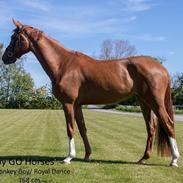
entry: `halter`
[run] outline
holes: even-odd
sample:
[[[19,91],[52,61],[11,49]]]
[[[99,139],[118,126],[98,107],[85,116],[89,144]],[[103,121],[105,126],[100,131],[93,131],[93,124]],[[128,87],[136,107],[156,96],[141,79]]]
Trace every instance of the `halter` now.
[[[21,48],[20,33],[22,33],[29,41],[30,43],[30,36],[31,36],[33,32],[28,33],[22,32],[25,30],[23,29],[30,28],[31,28],[36,31],[36,38],[35,42],[38,43],[40,35],[41,33],[42,35],[43,31],[41,31],[30,26],[26,25],[22,25],[21,28],[17,28],[12,31],[15,32],[15,35],[13,39],[14,39],[12,43],[12,44],[9,45],[7,49],[7,56],[11,58],[12,57],[17,53],[13,52],[16,50],[14,50],[15,46],[15,42],[16,42],[18,38],[18,47]],[[19,57],[20,59],[20,56],[16,55],[18,59]]]

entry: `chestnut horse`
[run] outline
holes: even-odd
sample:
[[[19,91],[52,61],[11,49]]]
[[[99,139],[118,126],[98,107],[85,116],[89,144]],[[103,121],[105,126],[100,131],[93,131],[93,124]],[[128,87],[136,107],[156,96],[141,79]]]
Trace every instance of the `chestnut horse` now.
[[[67,132],[69,140],[69,155],[64,159],[64,163],[70,163],[71,159],[75,157],[76,154],[75,149],[74,136],[75,130],[74,123],[75,119],[85,146],[85,160],[89,161],[91,150],[87,135],[87,132],[81,107],[84,104],[104,104],[122,101],[130,96],[135,95],[138,97],[144,118],[146,123],[147,134],[147,139],[146,148],[143,156],[137,163],[143,163],[151,156],[153,140],[157,126],[158,132],[158,154],[165,155],[172,155],[172,159],[170,165],[177,166],[177,161],[179,157],[179,153],[175,137],[175,131],[172,107],[171,93],[170,88],[170,78],[166,69],[157,61],[151,57],[143,56],[130,57],[125,59],[115,60],[106,62],[94,60],[94,59],[79,52],[75,52],[65,48],[55,40],[46,35],[41,31],[30,26],[22,25],[19,21],[12,20],[16,27],[12,36],[10,44],[6,49],[2,58],[5,64],[9,64],[13,63],[24,54],[30,51],[34,53],[45,71],[51,80],[53,93],[58,100],[63,104],[67,127]]]

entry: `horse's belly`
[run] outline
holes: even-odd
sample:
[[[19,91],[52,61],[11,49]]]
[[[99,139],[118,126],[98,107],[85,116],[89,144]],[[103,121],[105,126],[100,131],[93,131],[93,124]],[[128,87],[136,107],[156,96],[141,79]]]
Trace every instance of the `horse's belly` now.
[[[131,89],[130,88],[122,90],[118,89],[120,90],[113,89],[109,90],[105,90],[97,88],[90,88],[92,89],[82,92],[82,93],[79,97],[79,103],[84,104],[104,104],[113,103],[125,100],[133,93]]]
[[[106,97],[97,98],[95,97],[86,98],[79,100],[79,103],[82,104],[109,104],[118,102],[126,100],[130,95],[122,95],[124,96],[116,97],[112,97],[110,96],[106,98]]]

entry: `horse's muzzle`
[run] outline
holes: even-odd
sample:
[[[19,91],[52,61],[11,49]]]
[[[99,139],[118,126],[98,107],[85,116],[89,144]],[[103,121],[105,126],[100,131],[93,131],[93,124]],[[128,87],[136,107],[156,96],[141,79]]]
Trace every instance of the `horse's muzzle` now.
[[[16,62],[16,58],[12,57],[9,57],[5,54],[3,54],[2,59],[3,63],[7,65],[10,64],[11,64]]]
[[[5,51],[2,57],[3,63],[7,65],[10,64],[14,63],[16,60],[16,59],[13,54],[14,53],[10,52],[8,51],[9,50]]]

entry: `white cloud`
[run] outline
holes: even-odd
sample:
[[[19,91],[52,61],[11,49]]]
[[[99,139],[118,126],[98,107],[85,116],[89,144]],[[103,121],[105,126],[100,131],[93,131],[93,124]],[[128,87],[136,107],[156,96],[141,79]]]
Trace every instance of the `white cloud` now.
[[[117,19],[104,19],[87,21],[83,20],[77,20],[69,19],[65,20],[55,19],[54,17],[50,17],[44,18],[45,17],[40,17],[36,19],[29,19],[29,20],[30,25],[33,25],[45,31],[45,33],[49,34],[55,32],[55,31],[60,33],[58,34],[64,34],[65,36],[70,35],[70,36],[88,34],[107,33],[112,33],[116,31],[120,28],[117,26],[116,25],[118,21]]]
[[[6,27],[9,22],[9,20],[12,20],[10,19],[14,16],[14,12],[10,9],[12,8],[10,8],[6,5],[7,4],[2,1],[0,1],[0,15],[1,27],[3,27],[3,29]]]
[[[51,35],[58,32],[66,36],[76,36],[86,34],[99,34],[97,33],[121,34],[126,33],[128,29],[127,24],[131,23],[137,19],[137,16],[132,14],[129,17],[129,13],[121,12],[115,12],[114,7],[110,9],[107,5],[103,7],[94,5],[78,5],[76,4],[72,6],[66,4],[63,6],[58,6],[58,4],[50,4],[50,1],[44,0],[31,0],[27,1],[23,0],[15,0],[14,3],[18,3],[16,7],[12,6],[7,6],[7,3],[5,1],[4,3],[0,2],[0,8],[2,9],[0,12],[0,17],[2,22],[10,24],[9,17],[8,15],[12,16],[17,15],[15,17],[23,23],[37,27],[43,30],[47,33]],[[151,0],[125,0],[126,10],[135,12],[140,11],[144,11],[150,9],[155,5],[151,3]],[[149,34],[145,34],[143,35],[127,35],[133,38],[146,41],[164,41],[166,37],[160,36],[153,36]],[[116,9],[116,2],[114,4],[114,5]],[[36,13],[32,13],[33,10]]]
[[[50,4],[44,3],[42,1],[38,0],[39,1],[35,0],[24,1],[26,0],[22,1],[24,4],[30,8],[31,8],[43,11],[49,11],[50,7],[49,9]]]
[[[136,35],[124,34],[124,36],[128,37],[126,38],[138,39],[136,40],[146,41],[155,42],[159,42],[166,41],[166,38],[163,36],[156,36],[149,34]]]
[[[149,10],[156,5],[158,4],[151,3],[149,0],[128,0],[125,2],[126,8],[125,10],[133,12],[137,12]]]
[[[145,34],[146,35],[142,35],[136,36],[136,38],[141,40],[148,41],[164,41],[167,39],[165,37],[161,36],[156,36]]]
[[[118,8],[116,3],[114,3],[113,7],[96,5],[90,4],[91,5],[86,4],[84,5],[82,4],[78,5],[77,3],[73,5],[64,4],[64,6],[58,6],[58,4],[51,3],[47,0],[31,0],[27,1],[23,0],[17,0],[13,1],[18,5],[16,7],[12,6],[7,6],[7,3],[4,3],[6,8],[2,14],[0,11],[0,17],[4,22],[8,22],[6,17],[11,11],[11,16],[16,18],[26,24],[34,26],[44,30],[49,33],[54,32],[64,33],[65,36],[69,35],[75,36],[79,34],[88,34],[109,33],[118,34],[122,32],[125,32],[128,28],[126,24],[134,21],[138,18],[135,15],[129,16],[129,14],[125,12],[115,11],[114,9]],[[152,3],[149,3],[149,0],[126,0],[125,5],[126,9],[130,11],[143,11],[149,9],[153,6]],[[152,39],[146,36],[140,39]],[[158,39],[164,39],[159,37]]]
[[[123,21],[123,22],[128,23],[129,23],[136,20],[138,18],[135,16],[130,16],[132,17],[125,18]]]
[[[134,20],[137,17],[124,18],[124,21],[120,19],[116,18],[110,18],[116,16],[112,16],[114,11],[108,7],[102,7],[94,5],[78,5],[76,4],[72,6],[68,5],[60,6],[57,4],[51,4],[46,0],[45,1],[41,0],[31,0],[27,1],[23,0],[16,0],[13,2],[17,4],[16,8],[14,5],[8,6],[7,2],[3,3],[0,7],[2,10],[0,13],[0,17],[1,21],[7,24],[11,25],[11,18],[15,18],[23,23],[34,26],[49,32],[59,32],[72,35],[83,34],[83,33],[87,34],[106,33],[114,33],[118,30],[122,30],[121,22],[123,24]]]
[[[176,54],[175,51],[169,51],[168,54],[171,55],[175,55]]]

